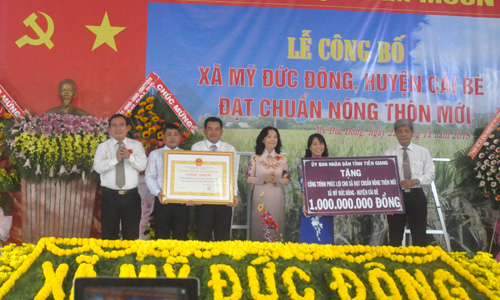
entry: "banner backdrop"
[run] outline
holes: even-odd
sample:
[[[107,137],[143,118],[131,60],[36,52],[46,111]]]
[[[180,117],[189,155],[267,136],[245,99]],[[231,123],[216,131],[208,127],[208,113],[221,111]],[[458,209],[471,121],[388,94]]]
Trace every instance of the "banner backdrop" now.
[[[285,151],[293,171],[303,154],[309,134],[316,132],[324,134],[332,156],[343,157],[380,155],[396,141],[391,125],[399,118],[410,118],[416,122],[414,142],[428,148],[434,158],[452,158],[457,151],[472,147],[474,129],[486,126],[500,106],[499,66],[500,58],[500,5],[493,0],[423,0],[387,1],[381,0],[249,1],[136,1],[92,0],[83,2],[38,0],[5,0],[0,3],[0,83],[21,107],[39,113],[58,105],[57,84],[64,78],[74,79],[79,86],[75,105],[99,117],[109,116],[116,112],[151,72],[158,74],[170,91],[199,125],[207,115],[219,115],[225,122],[224,140],[235,145],[238,151],[253,151],[256,135],[265,125],[274,125],[280,129]],[[464,196],[452,193],[461,177],[450,162],[437,162],[436,184],[447,213],[447,223],[457,231],[453,241],[463,249],[484,248],[490,236],[479,218],[488,208],[473,208]],[[335,230],[338,243],[382,243],[385,229],[380,220],[357,219],[350,217],[337,217],[335,223],[349,224]],[[292,241],[298,237],[299,189],[296,174],[292,173],[292,184],[287,187],[287,233]],[[244,176],[246,168],[242,160],[240,173]],[[429,226],[440,222],[431,216]],[[365,238],[355,238],[361,231],[366,233]]]
[[[491,34],[498,35],[500,23],[498,19],[387,13],[258,7],[231,7],[216,5],[195,5],[150,3],[148,13],[148,39],[146,72],[154,71],[161,75],[193,115],[211,114],[232,116],[236,118],[255,116],[275,118],[288,117],[298,121],[319,119],[393,122],[400,118],[409,118],[423,124],[440,124],[471,125],[474,113],[494,112],[498,95],[498,81],[495,73],[498,68],[498,48]]]

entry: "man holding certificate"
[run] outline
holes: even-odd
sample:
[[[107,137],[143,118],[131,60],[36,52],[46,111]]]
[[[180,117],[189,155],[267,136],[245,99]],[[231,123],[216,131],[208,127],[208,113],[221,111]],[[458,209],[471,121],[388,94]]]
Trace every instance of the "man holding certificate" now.
[[[233,203],[226,205],[217,205],[205,204],[196,206],[195,211],[197,238],[201,241],[212,241],[212,231],[215,241],[220,241],[229,240],[232,220],[232,208],[238,204],[237,189],[238,157],[236,153],[236,149],[231,145],[220,140],[223,132],[223,123],[219,118],[213,117],[208,117],[204,123],[204,133],[207,139],[194,144],[191,149],[193,151],[209,151],[230,152],[234,152],[234,174],[235,178],[234,183],[234,199]]]
[[[164,147],[151,152],[148,158],[148,163],[145,174],[145,181],[151,193],[156,196],[153,210],[155,237],[157,239],[168,239],[187,240],[187,236],[189,220],[189,208],[185,204],[173,203],[166,203],[160,202],[166,197],[162,189],[163,185],[164,165],[164,159],[165,151],[176,150],[183,150],[178,147],[181,139],[180,131],[177,125],[169,123],[165,125],[163,136]]]

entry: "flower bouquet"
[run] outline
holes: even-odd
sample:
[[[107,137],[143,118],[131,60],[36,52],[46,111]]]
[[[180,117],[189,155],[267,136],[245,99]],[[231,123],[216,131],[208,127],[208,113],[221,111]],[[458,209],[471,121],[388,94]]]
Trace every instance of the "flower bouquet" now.
[[[181,133],[181,141],[180,146],[182,149],[189,150],[194,142],[204,138],[198,134],[194,135],[183,125],[180,120],[160,94],[155,89],[151,89],[141,100],[135,108],[130,112],[125,115],[130,118],[132,125],[130,132],[134,138],[142,142],[147,155],[152,151],[163,146],[163,129],[166,123],[172,123],[180,127]]]
[[[500,174],[498,169],[500,162],[500,126],[489,137],[479,152],[475,160],[476,164],[474,170],[476,173],[476,177],[479,181],[479,185],[483,190],[486,198],[493,198],[497,201],[500,201],[499,187],[500,181]]]
[[[7,155],[5,155],[6,147],[5,139],[3,134],[4,128],[8,127],[12,122],[12,117],[9,113],[5,113],[0,116],[0,193],[3,193],[7,191],[16,189],[19,184],[19,181],[17,172],[13,166]]]
[[[457,152],[454,157],[454,163],[459,173],[462,174],[462,179],[458,187],[459,190],[472,192],[470,199],[473,202],[481,203],[485,201],[491,201],[493,209],[500,209],[500,192],[499,188],[500,180],[499,168],[500,150],[500,126],[489,135],[489,136],[479,151],[476,157],[472,158],[466,155],[470,149],[463,149]],[[474,140],[477,140],[485,128],[477,128],[474,134]]]
[[[269,242],[282,242],[283,238],[278,232],[279,227],[275,220],[269,211],[267,211],[267,207],[263,204],[261,199],[264,195],[263,191],[259,196],[257,207],[258,211],[260,212],[260,216],[263,222],[263,232],[265,240]]]
[[[31,115],[27,114],[26,118],[14,120],[10,128],[5,128],[4,133],[6,153],[14,167],[18,170],[20,178],[35,182],[50,178],[56,178],[64,180],[70,180],[78,178],[84,178],[91,173],[93,165],[93,158],[98,145],[107,139],[107,120],[89,116],[57,115]]]

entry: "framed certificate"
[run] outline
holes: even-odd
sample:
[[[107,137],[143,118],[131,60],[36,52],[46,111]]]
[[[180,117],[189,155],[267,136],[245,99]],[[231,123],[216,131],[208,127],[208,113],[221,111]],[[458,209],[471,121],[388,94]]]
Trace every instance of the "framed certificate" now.
[[[233,203],[234,193],[234,152],[209,152],[187,151],[165,151],[164,162],[163,190],[165,197],[159,200],[163,203],[184,203],[191,200],[197,203],[208,204],[226,204]]]

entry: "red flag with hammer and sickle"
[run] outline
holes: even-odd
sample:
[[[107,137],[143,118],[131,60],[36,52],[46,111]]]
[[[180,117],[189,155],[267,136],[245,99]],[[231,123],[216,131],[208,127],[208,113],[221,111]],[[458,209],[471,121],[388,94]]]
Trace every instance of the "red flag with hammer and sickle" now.
[[[120,108],[145,77],[147,17],[147,0],[127,1],[105,0],[75,1],[31,0],[5,0],[0,2],[0,19],[3,25],[0,30],[0,83],[19,105],[33,113],[42,113],[49,109],[60,105],[61,101],[58,97],[58,83],[65,78],[73,79],[77,84],[77,96],[72,103],[92,115],[100,117],[110,116]]]

